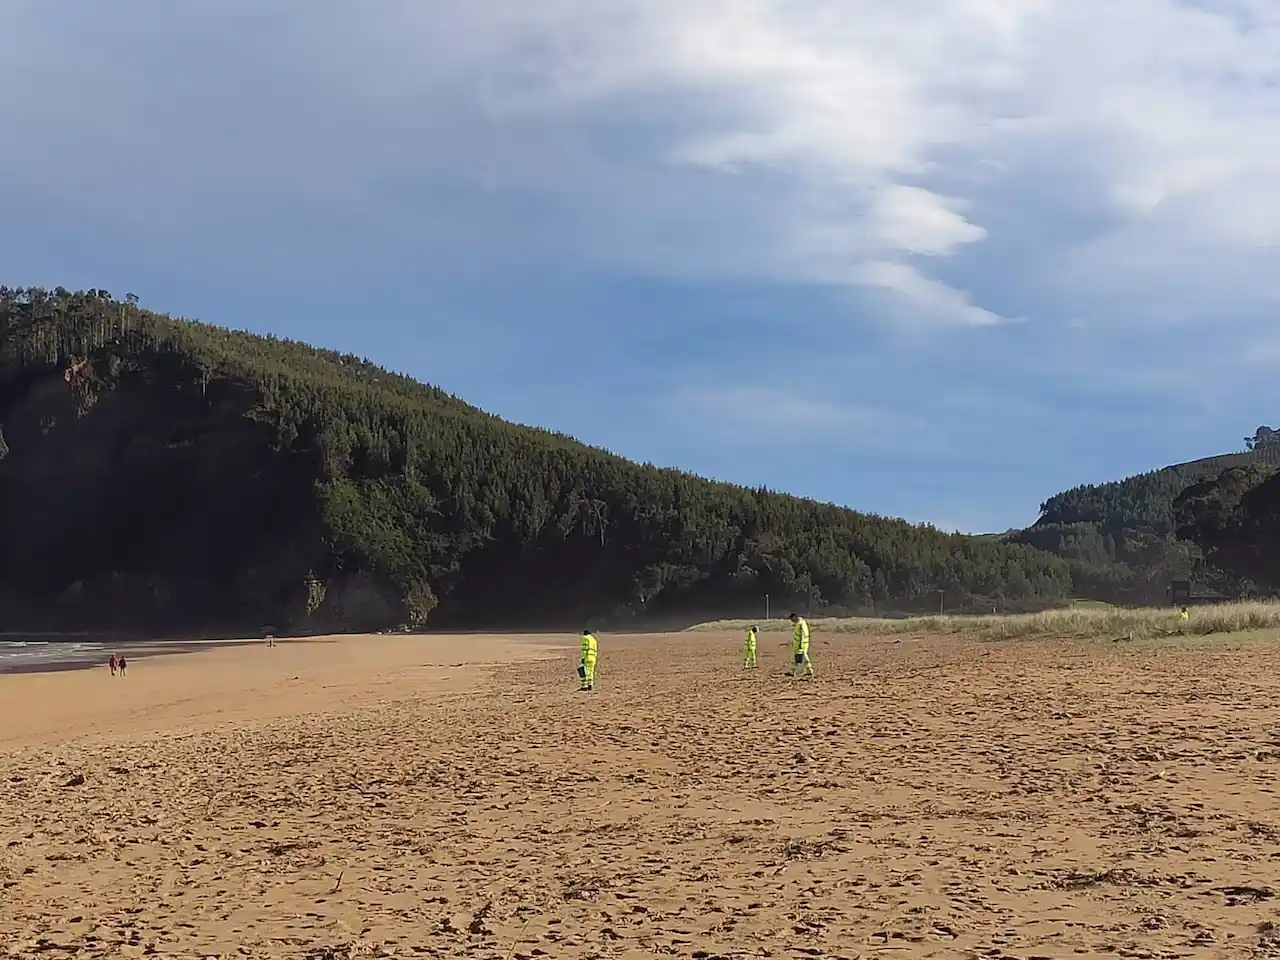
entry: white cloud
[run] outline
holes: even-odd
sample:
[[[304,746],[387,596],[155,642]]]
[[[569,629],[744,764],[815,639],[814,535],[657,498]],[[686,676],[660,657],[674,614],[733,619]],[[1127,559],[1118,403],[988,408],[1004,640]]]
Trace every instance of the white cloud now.
[[[967,294],[927,277],[914,267],[900,262],[888,261],[874,261],[862,265],[857,280],[865,285],[892,291],[900,297],[905,318],[918,317],[930,321],[986,326],[1001,322],[1002,318],[990,311],[972,304]]]
[[[1280,26],[1271,0],[1199,6],[1179,0],[899,0],[851,5],[843,0],[615,0],[560,0],[525,15],[516,3],[477,3],[469,24],[489,41],[482,54],[487,106],[502,118],[559,116],[619,123],[638,115],[647,137],[613,168],[575,165],[600,184],[580,209],[586,219],[610,225],[621,208],[637,242],[597,234],[596,252],[643,269],[859,285],[897,291],[901,309],[972,324],[995,323],[1001,311],[947,285],[928,261],[963,256],[991,234],[963,193],[1035,207],[1037,196],[1071,190],[1076,210],[1106,223],[1065,243],[1036,236],[995,238],[1042,248],[1038,268],[1062,285],[1093,286],[1105,296],[1124,296],[1126,269],[1148,284],[1161,269],[1178,269],[1184,283],[1216,284],[1211,264],[1186,272],[1199,247],[1252,251],[1280,240]],[[1265,267],[1233,280],[1250,295],[1272,289],[1275,263],[1270,254]],[[1017,196],[1001,192],[1009,170],[1022,175]],[[637,201],[606,199],[610,191],[636,193]],[[654,237],[672,238],[656,253]]]
[[[888,248],[914,254],[945,256],[957,252],[963,245],[981,240],[987,234],[984,229],[968,222],[955,210],[956,202],[919,187],[891,183],[879,191],[868,212],[869,230]]]
[[[1280,236],[1280,22],[1274,0],[1125,0],[587,0],[391,0],[374,8],[351,0],[163,6],[136,0],[106,8],[94,0],[41,5],[28,0],[0,10],[0,122],[17,149],[0,156],[0,180],[102,217],[139,223],[163,238],[235,221],[271,224],[268,212],[322,208],[376,224],[388,240],[429,260],[455,248],[691,278],[728,278],[846,286],[892,297],[885,312],[915,321],[991,326],[1009,311],[955,267],[993,244],[1017,250],[1045,312],[1089,316],[1098,328],[1152,318],[1224,323],[1235,302],[1273,303]],[[514,222],[508,212],[524,203],[544,211],[539,222]],[[490,198],[481,208],[450,209],[468,191]],[[1019,235],[1008,235],[1007,212],[1017,212]]]

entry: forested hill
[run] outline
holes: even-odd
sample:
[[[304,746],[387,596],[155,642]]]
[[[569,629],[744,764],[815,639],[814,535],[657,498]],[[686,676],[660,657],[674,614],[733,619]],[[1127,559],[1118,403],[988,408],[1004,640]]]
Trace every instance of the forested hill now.
[[[970,538],[762,490],[746,489],[635,463],[552,433],[506,423],[436,389],[331,351],[158,315],[99,291],[0,290],[0,612],[8,629],[136,627],[193,630],[355,630],[411,623],[457,626],[571,626],[646,617],[757,615],[767,593],[776,611],[793,605],[816,611],[1043,606],[1071,596],[1076,565],[1027,546]]]
[[[1041,518],[1032,526],[1008,538],[1079,562],[1096,571],[1115,564],[1111,600],[1120,602],[1163,603],[1169,581],[1192,576],[1202,555],[1194,543],[1178,539],[1177,499],[1190,488],[1205,481],[1212,480],[1231,468],[1280,466],[1280,433],[1261,426],[1254,436],[1245,440],[1246,450],[1182,463],[1114,482],[1076,487],[1051,497],[1041,505]]]

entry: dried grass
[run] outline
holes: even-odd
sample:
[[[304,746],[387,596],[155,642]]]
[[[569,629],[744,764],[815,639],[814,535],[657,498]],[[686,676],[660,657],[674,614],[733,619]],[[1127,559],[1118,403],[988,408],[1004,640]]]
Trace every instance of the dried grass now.
[[[1179,621],[1176,608],[1131,608],[1078,606],[1030,614],[1005,615],[927,616],[898,619],[856,618],[808,618],[813,631],[828,634],[882,634],[955,635],[995,640],[1033,638],[1124,639],[1138,640],[1179,635],[1202,636],[1280,629],[1280,602],[1249,602],[1193,607],[1189,623]],[[687,628],[691,631],[739,631],[756,622],[762,631],[788,631],[792,628],[788,620],[775,619],[766,621],[726,620],[704,623]]]

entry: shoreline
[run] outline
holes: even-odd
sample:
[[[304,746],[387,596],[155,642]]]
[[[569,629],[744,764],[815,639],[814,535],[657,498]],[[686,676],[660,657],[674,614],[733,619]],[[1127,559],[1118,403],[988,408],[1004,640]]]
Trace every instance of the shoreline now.
[[[124,653],[128,660],[140,661],[234,648],[259,646],[266,647],[266,640],[260,637],[147,640],[87,640],[71,639],[72,635],[60,634],[63,638],[35,642],[36,648],[29,657],[3,656],[7,643],[0,634],[0,676],[32,676],[83,671],[105,666],[112,653]],[[533,644],[556,649],[576,649],[577,637],[525,632],[505,635],[483,634],[440,634],[395,632],[383,634],[329,634],[275,638],[275,646],[281,647],[364,639],[415,639],[430,643],[448,637],[493,638],[498,635],[505,641],[519,645]],[[69,655],[58,655],[58,648],[69,646],[80,648]]]
[[[51,640],[39,642],[40,649],[34,650],[29,657],[13,656],[0,659],[0,676],[10,676],[70,672],[106,666],[108,658],[114,653],[123,653],[128,660],[145,660],[168,656],[175,656],[215,649],[264,644],[265,640],[249,639],[205,640],[104,641]],[[69,656],[58,656],[56,648],[68,645],[82,647]],[[0,651],[4,651],[4,641],[0,639]],[[91,644],[93,649],[83,649]]]

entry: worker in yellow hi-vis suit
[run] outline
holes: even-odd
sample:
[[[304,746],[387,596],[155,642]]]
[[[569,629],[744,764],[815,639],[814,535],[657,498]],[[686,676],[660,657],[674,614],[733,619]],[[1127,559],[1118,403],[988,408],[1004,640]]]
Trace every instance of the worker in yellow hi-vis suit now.
[[[598,658],[598,644],[596,638],[590,629],[584,629],[582,635],[578,673],[580,680],[580,691],[593,691],[595,671]]]
[[[757,669],[758,626],[752,625],[747,630],[745,642],[745,649],[744,668],[749,669]]]
[[[810,638],[810,630],[806,620],[793,612],[789,617],[794,626],[791,645],[793,657],[792,676],[796,676],[802,673],[810,677],[815,676],[809,654]]]
[[[1178,633],[1185,634],[1186,630],[1189,625],[1190,619],[1190,614],[1187,606],[1183,605],[1180,609],[1177,616],[1178,620]]]

